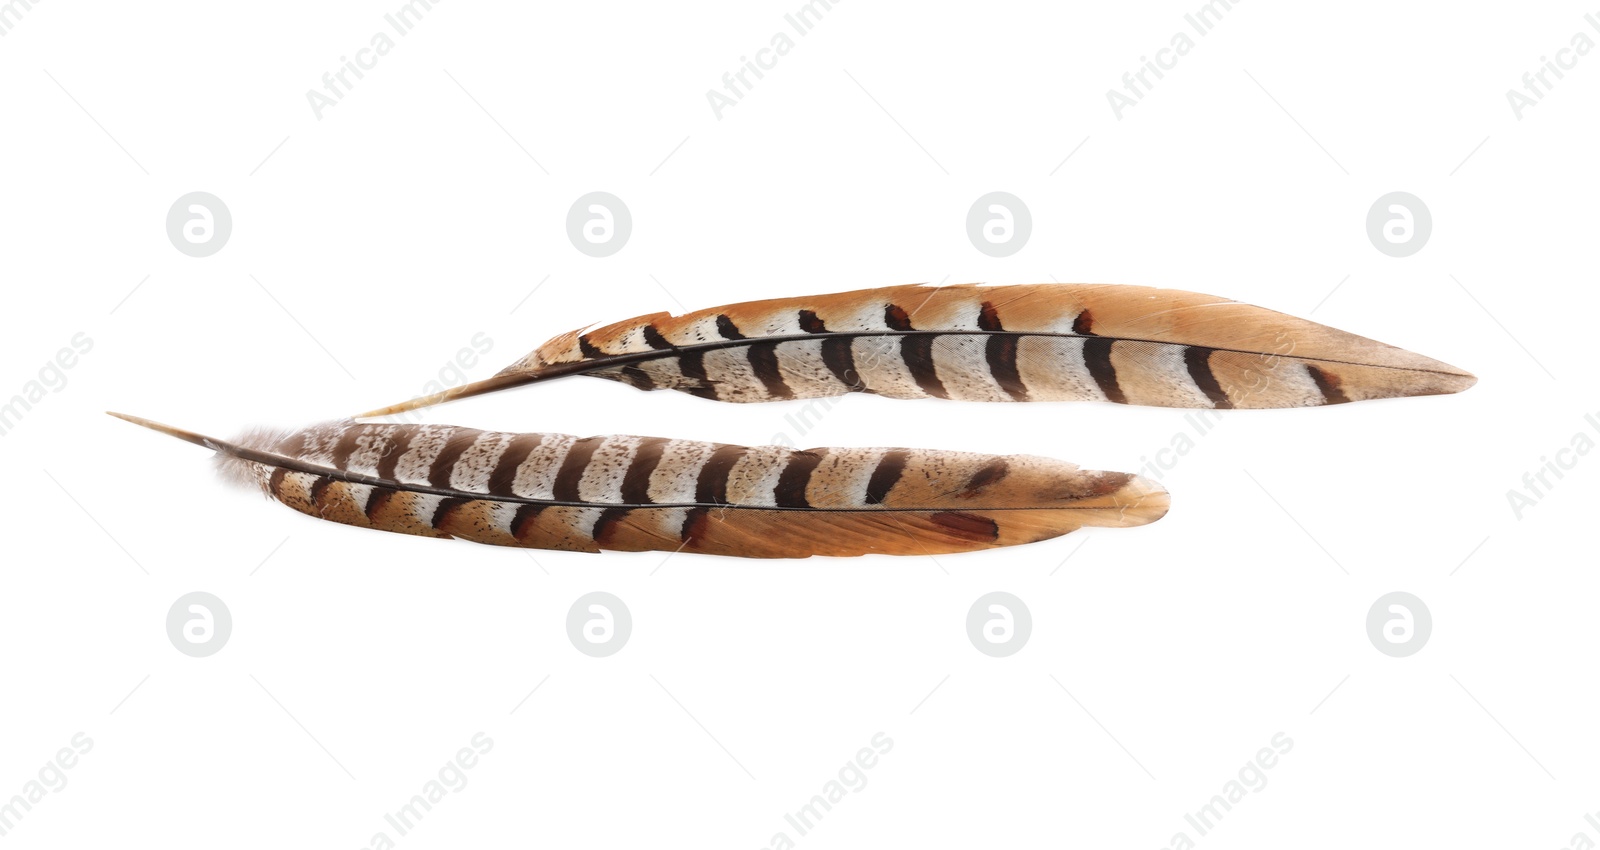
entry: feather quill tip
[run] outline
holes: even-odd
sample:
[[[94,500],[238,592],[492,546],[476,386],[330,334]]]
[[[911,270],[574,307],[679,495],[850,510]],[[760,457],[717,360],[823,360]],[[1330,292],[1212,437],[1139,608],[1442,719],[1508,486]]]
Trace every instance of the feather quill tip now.
[[[236,453],[241,449],[260,452],[269,450],[284,440],[291,433],[280,429],[260,428],[251,429],[230,442],[225,442],[194,432],[128,414],[106,411],[110,416],[214,451],[217,471],[224,480],[253,489],[266,490],[267,483],[260,464],[240,457]]]
[[[535,382],[541,378],[534,375],[501,373],[486,379],[478,381],[355,415],[352,419],[365,419],[387,416],[419,409]]]
[[[109,416],[192,443],[217,450],[217,445],[210,438],[200,434],[170,426],[137,416],[109,411],[105,411]]]

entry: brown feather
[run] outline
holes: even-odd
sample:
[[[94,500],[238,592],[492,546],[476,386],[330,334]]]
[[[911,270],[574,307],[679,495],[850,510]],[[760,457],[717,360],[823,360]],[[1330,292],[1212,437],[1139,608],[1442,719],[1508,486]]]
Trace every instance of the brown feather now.
[[[1183,291],[1117,285],[1049,284],[988,287],[970,284],[944,287],[902,286],[726,305],[681,315],[649,314],[591,330],[562,333],[490,379],[364,414],[383,415],[569,375],[583,374],[621,381],[643,389],[673,389],[723,401],[755,402],[864,392],[898,398],[944,398],[980,401],[1101,401],[1174,407],[1229,408],[1303,407],[1370,399],[1459,392],[1475,383],[1475,377],[1449,364],[1316,323],[1250,305]]]
[[[1049,458],[906,449],[750,447],[631,436],[576,438],[556,434],[518,435],[438,425],[382,425],[335,421],[288,433],[258,431],[230,443],[130,416],[112,415],[214,450],[224,473],[303,513],[344,524],[428,537],[456,537],[488,544],[591,552],[663,550],[758,558],[953,553],[1035,542],[1090,526],[1129,527],[1156,521],[1167,511],[1168,494],[1155,483],[1125,473],[1089,471]]]

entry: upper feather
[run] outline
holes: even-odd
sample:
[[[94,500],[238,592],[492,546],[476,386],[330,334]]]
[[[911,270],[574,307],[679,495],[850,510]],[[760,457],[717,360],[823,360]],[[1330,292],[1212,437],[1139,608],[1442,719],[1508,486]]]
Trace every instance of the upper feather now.
[[[722,401],[753,402],[865,392],[899,398],[941,398],[978,401],[1102,401],[1175,407],[1236,408],[1301,407],[1358,400],[1458,392],[1477,380],[1463,370],[1422,355],[1300,318],[1214,296],[1137,286],[1082,284],[965,286],[900,286],[731,304],[674,316],[661,312],[557,336],[487,381],[374,413],[395,411],[570,374],[586,374],[625,382],[642,389],[674,389]]]

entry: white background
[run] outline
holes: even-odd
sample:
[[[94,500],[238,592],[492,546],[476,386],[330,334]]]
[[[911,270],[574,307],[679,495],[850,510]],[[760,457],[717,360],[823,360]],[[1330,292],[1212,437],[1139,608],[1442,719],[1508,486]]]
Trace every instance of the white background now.
[[[80,730],[94,746],[5,837],[18,846],[122,844],[363,847],[480,730],[494,747],[398,846],[695,844],[765,848],[781,830],[803,847],[899,844],[1167,847],[1181,830],[1198,845],[1567,846],[1597,809],[1592,530],[1600,457],[1585,457],[1518,519],[1506,497],[1600,412],[1592,369],[1598,58],[1584,57],[1519,121],[1504,94],[1588,25],[1582,3],[1554,2],[1490,13],[1439,4],[1238,4],[1120,121],[1105,98],[1201,4],[837,5],[719,121],[706,99],[801,3],[589,4],[440,3],[319,120],[306,99],[401,3],[143,4],[45,1],[15,17],[0,43],[4,386],[16,394],[80,331],[94,348],[0,440],[6,473],[0,800],[18,792]],[[100,415],[111,408],[226,436],[249,424],[300,425],[416,395],[480,331],[495,345],[469,377],[484,378],[558,331],[647,312],[906,282],[1054,281],[1145,283],[1213,293],[1307,317],[1460,365],[1482,379],[1466,394],[1305,410],[1230,413],[1162,477],[1175,502],[1162,522],[970,556],[760,562],[681,555],[526,552],[374,533],[313,521],[216,481],[204,452]],[[430,410],[430,420],[512,430],[645,434],[758,444],[788,433],[800,445],[901,445],[1058,456],[1092,468],[1137,470],[1189,427],[1183,411],[1087,404],[975,405],[849,397],[803,435],[784,419],[804,403],[737,406],[578,378]],[[568,606],[594,589],[618,594],[634,615],[632,641],[609,659],[578,654],[563,631]],[[1015,592],[1032,609],[1032,641],[1009,659],[978,654],[964,632],[967,607],[990,590]],[[180,655],[163,632],[168,606],[194,589],[218,594],[233,612],[232,640],[209,659]],[[989,191],[1014,192],[1032,209],[1032,240],[1012,258],[985,257],[965,237],[967,207]],[[1380,655],[1364,633],[1372,601],[1394,589],[1416,593],[1433,612],[1432,640],[1408,659]],[[1433,237],[1415,257],[1385,257],[1365,236],[1367,208],[1389,191],[1414,192],[1432,209]],[[209,259],[179,254],[163,230],[172,201],[191,190],[216,193],[233,213],[232,239]],[[563,224],[574,199],[601,189],[632,209],[632,241],[605,260],[575,251]],[[1207,836],[1184,822],[1281,731],[1294,747]],[[804,838],[786,821],[880,731],[894,746]]]

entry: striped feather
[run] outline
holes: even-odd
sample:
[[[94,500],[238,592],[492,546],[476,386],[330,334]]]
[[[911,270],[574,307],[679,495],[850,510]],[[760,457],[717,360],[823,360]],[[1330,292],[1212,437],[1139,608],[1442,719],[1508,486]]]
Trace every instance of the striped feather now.
[[[456,537],[488,544],[591,552],[662,550],[758,558],[953,553],[1040,541],[1088,526],[1130,527],[1150,523],[1165,514],[1169,498],[1160,486],[1130,474],[1081,470],[1069,463],[1045,458],[906,449],[748,447],[652,437],[498,433],[443,425],[390,425],[332,422],[289,433],[253,433],[229,443],[123,414],[112,415],[215,450],[224,473],[305,514],[350,525],[429,537]]]
[[[903,399],[934,398],[974,401],[1094,401],[1192,408],[1269,408],[1314,406],[1360,400],[1459,392],[1475,384],[1475,377],[1448,364],[1313,322],[1213,296],[1135,286],[1074,284],[995,286],[968,284],[944,287],[902,286],[734,304],[676,316],[658,312],[583,332],[564,333],[485,381],[363,414],[376,417],[571,374],[616,380],[644,390],[673,389],[720,401],[758,402],[862,392]]]

